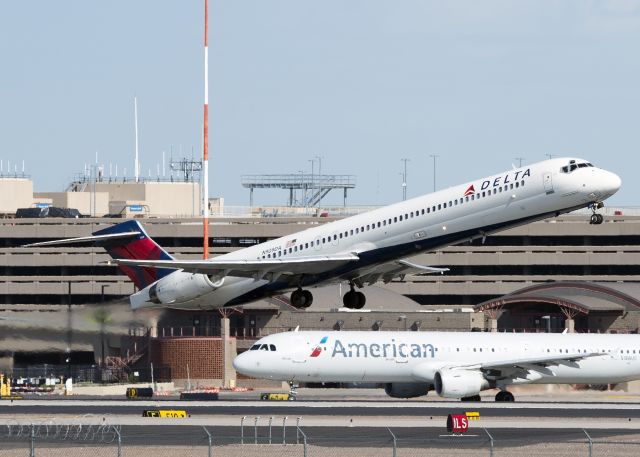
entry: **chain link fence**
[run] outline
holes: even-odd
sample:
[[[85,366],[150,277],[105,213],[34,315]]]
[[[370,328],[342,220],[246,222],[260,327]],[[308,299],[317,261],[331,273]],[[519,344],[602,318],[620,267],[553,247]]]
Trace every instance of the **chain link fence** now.
[[[245,457],[415,457],[429,455],[443,457],[468,455],[494,457],[521,455],[540,457],[626,457],[640,454],[640,431],[631,430],[605,431],[530,429],[485,429],[477,426],[464,435],[449,434],[442,428],[316,427],[301,427],[300,418],[288,419],[284,417],[243,417],[238,426],[204,426],[183,425],[155,420],[146,424],[122,426],[116,424],[108,417],[82,416],[69,421],[60,419],[29,423],[11,420],[0,426],[0,457],[176,457],[212,457],[216,456]]]

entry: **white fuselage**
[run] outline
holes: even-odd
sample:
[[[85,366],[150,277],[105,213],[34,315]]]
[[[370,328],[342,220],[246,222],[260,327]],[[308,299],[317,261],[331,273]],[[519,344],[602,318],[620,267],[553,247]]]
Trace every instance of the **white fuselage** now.
[[[446,369],[479,371],[483,364],[512,363],[515,368],[505,367],[493,384],[501,386],[531,383],[570,383],[605,384],[640,379],[640,335],[578,334],[531,334],[463,332],[300,331],[274,334],[261,339],[249,350],[236,357],[233,365],[239,372],[252,377],[297,382],[318,382],[433,383],[437,372]],[[542,366],[532,360],[563,356],[579,358],[574,361],[561,361]]]
[[[183,283],[203,292],[191,300],[175,300],[171,306],[182,308],[210,308],[242,304],[299,287],[311,287],[324,283],[348,280],[361,276],[376,265],[485,235],[506,228],[574,210],[607,199],[621,187],[618,175],[596,167],[581,159],[560,158],[548,160],[473,181],[330,223],[318,225],[300,232],[227,254],[216,258],[230,260],[293,259],[304,257],[352,253],[358,255],[359,259],[337,269],[319,267],[297,278],[295,284],[280,280],[226,276],[222,280],[204,275],[194,281],[193,274],[180,271],[172,273],[177,288]],[[152,305],[147,288],[131,296],[132,308],[139,308]],[[568,166],[571,159],[582,166],[569,171]]]

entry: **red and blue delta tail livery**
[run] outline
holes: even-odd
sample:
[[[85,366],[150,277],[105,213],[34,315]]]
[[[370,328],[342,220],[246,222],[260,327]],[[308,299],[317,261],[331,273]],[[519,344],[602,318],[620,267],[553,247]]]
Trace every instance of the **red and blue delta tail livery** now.
[[[149,237],[140,224],[134,220],[129,220],[96,232],[92,235],[104,235],[122,233],[139,232],[128,238],[103,240],[95,244],[105,248],[109,255],[115,259],[154,260],[171,260],[175,259]],[[130,278],[138,289],[143,289],[175,270],[164,268],[129,266],[119,265],[119,269]]]
[[[322,345],[326,344],[328,338],[329,337],[325,336],[320,340],[320,342],[313,350],[310,356],[311,357],[317,357],[321,354],[322,350],[321,344]]]

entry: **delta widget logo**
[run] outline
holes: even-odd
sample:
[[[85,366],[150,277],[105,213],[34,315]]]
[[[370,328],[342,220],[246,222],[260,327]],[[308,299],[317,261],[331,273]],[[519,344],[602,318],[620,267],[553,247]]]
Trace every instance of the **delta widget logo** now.
[[[323,345],[327,342],[328,338],[327,336],[323,336],[318,345],[314,348],[310,356],[311,357],[317,357],[321,354],[322,350],[321,344],[322,345]]]
[[[465,196],[465,197],[470,195],[475,194],[475,190],[474,185],[472,185],[464,192],[463,196]]]

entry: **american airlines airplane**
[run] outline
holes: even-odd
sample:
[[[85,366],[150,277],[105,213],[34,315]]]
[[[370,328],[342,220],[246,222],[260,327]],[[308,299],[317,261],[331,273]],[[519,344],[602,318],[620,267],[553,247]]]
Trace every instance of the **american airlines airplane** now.
[[[238,305],[291,291],[290,302],[296,308],[308,308],[314,299],[308,288],[334,282],[346,282],[351,286],[342,299],[345,307],[359,309],[365,305],[365,295],[357,289],[379,281],[388,282],[404,275],[443,272],[448,269],[415,264],[407,259],[421,252],[487,236],[497,231],[586,207],[592,207],[591,223],[602,224],[603,218],[596,210],[620,188],[621,180],[616,174],[596,167],[586,160],[570,158],[557,158],[518,168],[330,223],[315,226],[300,232],[206,260],[180,260],[174,258],[152,240],[137,221],[127,221],[96,232],[90,237],[36,243],[29,246],[48,246],[57,244],[90,242],[103,246],[140,290],[129,297],[133,309],[160,307],[191,309],[207,309]]]
[[[480,391],[497,388],[496,401],[514,401],[514,395],[506,389],[511,385],[530,384],[610,384],[640,379],[640,335],[580,334],[538,334],[461,332],[295,331],[270,335],[259,340],[249,350],[235,357],[233,365],[238,372],[252,377],[285,381],[292,385],[304,382],[383,383],[387,394],[392,397],[407,398],[422,396],[433,390],[441,397],[475,401],[480,401]]]

